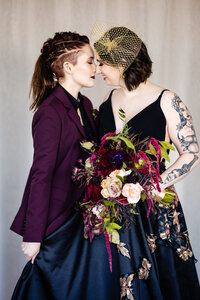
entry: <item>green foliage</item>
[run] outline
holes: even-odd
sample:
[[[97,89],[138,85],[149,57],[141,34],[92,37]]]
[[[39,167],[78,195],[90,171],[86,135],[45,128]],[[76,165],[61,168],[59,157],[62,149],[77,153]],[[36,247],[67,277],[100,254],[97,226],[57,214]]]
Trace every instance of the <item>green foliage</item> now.
[[[118,138],[126,143],[127,147],[135,151],[133,152],[136,153],[135,147],[131,141],[127,138],[123,136],[119,136]]]
[[[160,203],[166,206],[170,206],[173,202],[176,194],[173,192],[167,189],[165,189],[165,194],[164,198],[159,201],[159,203]]]
[[[138,162],[140,166],[144,166],[145,164],[145,160],[141,159],[139,159]]]
[[[165,141],[159,141],[159,142],[164,149],[170,149],[174,151],[175,149],[169,142]]]
[[[146,194],[142,192],[141,195],[141,200],[144,201],[145,201],[147,197],[146,198]]]
[[[134,165],[136,169],[142,169],[143,167],[139,164],[135,162],[134,161]]]
[[[91,150],[94,145],[92,142],[82,142],[84,143],[80,143],[82,147],[88,150]]]
[[[116,175],[116,179],[117,177],[122,183],[123,185],[125,182],[125,178],[118,175]]]
[[[166,150],[162,147],[160,147],[161,151],[161,157],[165,159],[166,161],[170,162],[170,159]]]
[[[126,162],[125,164],[123,161],[123,166],[122,166],[125,170],[127,167]]]

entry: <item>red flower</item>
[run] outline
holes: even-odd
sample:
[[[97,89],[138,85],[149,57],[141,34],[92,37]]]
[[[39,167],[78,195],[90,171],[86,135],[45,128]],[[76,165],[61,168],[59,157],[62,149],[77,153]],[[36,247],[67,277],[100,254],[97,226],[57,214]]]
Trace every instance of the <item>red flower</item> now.
[[[121,194],[118,198],[118,201],[122,204],[128,204],[128,202],[126,198],[122,195]]]
[[[86,190],[87,194],[87,199],[93,202],[98,202],[102,197],[100,192],[101,192],[102,187],[99,185],[95,185],[92,183],[91,183],[87,186]]]
[[[101,138],[101,145],[103,145],[107,138],[107,137],[112,136],[116,136],[116,133],[110,132],[106,134]]]

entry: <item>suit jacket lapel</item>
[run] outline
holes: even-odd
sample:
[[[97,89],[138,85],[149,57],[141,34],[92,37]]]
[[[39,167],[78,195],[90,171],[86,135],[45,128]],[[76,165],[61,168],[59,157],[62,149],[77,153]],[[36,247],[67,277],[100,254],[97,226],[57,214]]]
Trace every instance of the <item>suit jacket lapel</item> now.
[[[81,124],[80,119],[72,104],[68,98],[66,94],[62,88],[58,85],[57,85],[53,93],[63,104],[69,112],[68,114],[73,123],[75,124],[84,138],[86,138],[83,126]]]

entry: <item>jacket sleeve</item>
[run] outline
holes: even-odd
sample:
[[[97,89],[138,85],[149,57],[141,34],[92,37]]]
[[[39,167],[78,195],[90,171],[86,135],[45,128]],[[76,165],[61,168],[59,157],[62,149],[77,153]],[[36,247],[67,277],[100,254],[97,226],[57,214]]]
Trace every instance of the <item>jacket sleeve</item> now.
[[[28,200],[28,206],[26,214],[25,231],[24,229],[23,241],[30,242],[41,242],[43,239],[47,222],[49,205],[50,201],[52,181],[55,169],[58,150],[61,130],[61,121],[55,109],[50,106],[43,106],[38,109],[34,116],[33,121],[32,128],[34,152],[33,162],[32,166],[30,192]]]

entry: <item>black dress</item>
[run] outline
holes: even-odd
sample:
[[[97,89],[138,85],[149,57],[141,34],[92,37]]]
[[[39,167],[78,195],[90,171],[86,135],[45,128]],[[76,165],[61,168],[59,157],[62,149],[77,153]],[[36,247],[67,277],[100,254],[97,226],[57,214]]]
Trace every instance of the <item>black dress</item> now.
[[[121,292],[121,299],[150,300],[195,300],[200,299],[200,291],[198,279],[195,266],[195,259],[190,244],[186,224],[180,202],[176,199],[172,205],[168,208],[161,205],[157,205],[155,212],[151,212],[147,219],[147,206],[145,202],[139,201],[137,207],[139,214],[135,216],[135,222],[132,223],[128,231],[120,230],[120,238],[121,242],[125,243],[129,251],[130,258],[124,256],[119,254]],[[164,89],[157,100],[148,106],[130,120],[128,124],[131,133],[135,133],[139,134],[141,139],[148,137],[153,137],[161,141],[165,140],[165,134],[166,122],[165,117],[160,106],[160,102]],[[104,134],[116,131],[111,101],[112,91],[109,97],[100,107],[99,122],[99,135],[101,138]]]

